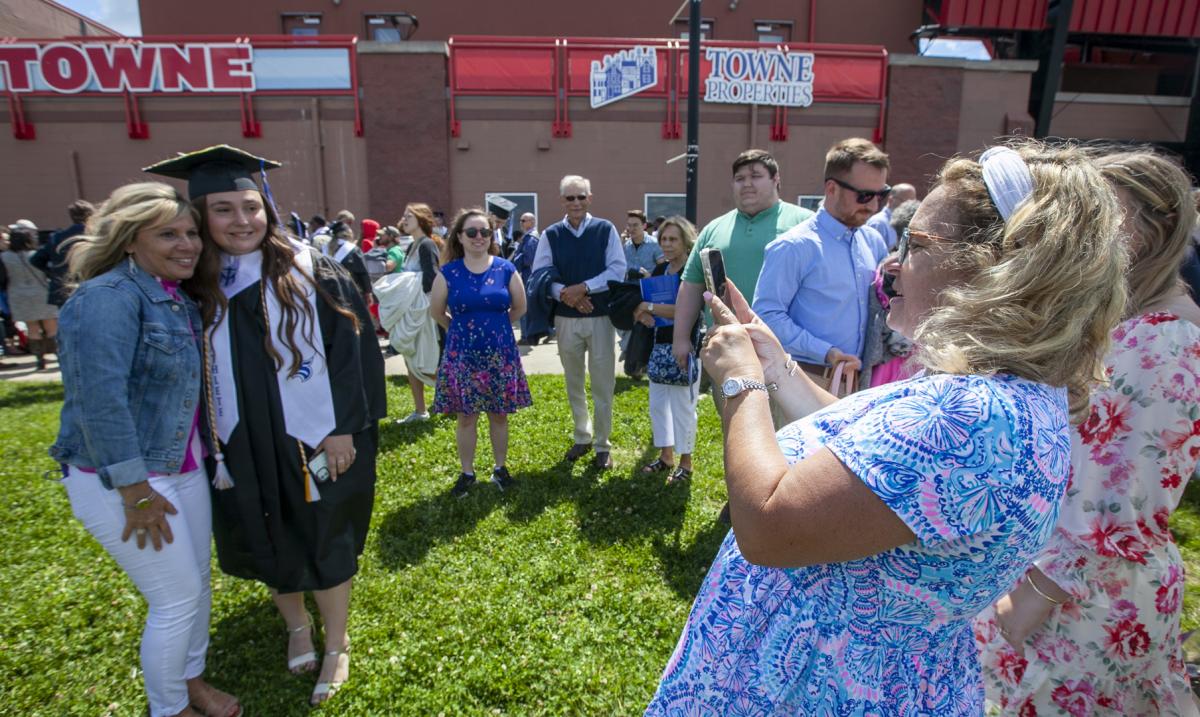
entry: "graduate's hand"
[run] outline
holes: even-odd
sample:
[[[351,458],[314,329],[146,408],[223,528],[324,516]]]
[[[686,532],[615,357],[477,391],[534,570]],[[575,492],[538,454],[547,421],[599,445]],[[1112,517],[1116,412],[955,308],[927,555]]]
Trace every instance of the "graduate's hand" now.
[[[329,435],[321,443],[318,448],[325,451],[327,458],[327,464],[331,481],[336,482],[339,476],[349,470],[356,457],[352,435]]]

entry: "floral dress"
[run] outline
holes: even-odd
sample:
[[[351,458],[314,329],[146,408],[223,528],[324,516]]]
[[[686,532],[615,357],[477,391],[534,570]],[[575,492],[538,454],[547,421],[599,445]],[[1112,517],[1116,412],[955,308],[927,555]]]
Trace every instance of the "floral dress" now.
[[[1196,715],[1181,654],[1180,617],[1184,583],[1183,563],[1167,524],[1200,460],[1200,328],[1171,314],[1151,313],[1125,321],[1113,332],[1113,346],[1106,360],[1109,386],[1092,395],[1090,414],[1072,438],[1073,474],[1055,532],[1034,564],[1073,597],[1026,641],[1023,655],[1018,655],[999,634],[991,608],[976,623],[988,701],[993,712],[1024,715]]]
[[[907,524],[916,541],[860,560],[784,570],[751,565],[741,554],[731,530],[699,591],[686,626],[646,714],[655,715],[979,715],[984,697],[970,619],[1005,592],[1049,537],[1069,470],[1069,438],[1066,391],[1009,376],[992,377],[935,375],[911,379],[857,393],[779,431],[778,443],[791,464],[826,446]]]
[[[441,270],[448,287],[448,306],[452,319],[447,333],[444,354],[438,369],[432,411],[438,413],[512,413],[521,408],[531,405],[532,401],[508,313],[511,307],[509,283],[516,269],[512,262],[494,256],[489,266],[483,273],[472,273],[461,259],[445,265]]]

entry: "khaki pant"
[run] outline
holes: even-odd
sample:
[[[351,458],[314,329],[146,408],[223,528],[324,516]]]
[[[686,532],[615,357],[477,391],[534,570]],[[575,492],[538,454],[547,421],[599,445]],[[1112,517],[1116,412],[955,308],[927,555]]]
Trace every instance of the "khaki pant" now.
[[[555,318],[558,352],[564,374],[574,425],[574,442],[578,444],[593,444],[595,452],[609,452],[611,448],[612,408],[615,385],[615,353],[616,332],[608,317],[560,317]],[[585,378],[585,358],[587,372],[591,378],[591,391],[594,408],[594,436],[592,419],[588,411]]]

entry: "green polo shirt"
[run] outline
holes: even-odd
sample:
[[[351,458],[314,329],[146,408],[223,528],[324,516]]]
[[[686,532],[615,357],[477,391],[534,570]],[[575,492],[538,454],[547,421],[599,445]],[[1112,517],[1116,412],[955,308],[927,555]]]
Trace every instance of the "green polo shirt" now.
[[[703,248],[716,248],[722,252],[727,277],[749,301],[753,299],[766,245],[798,224],[813,216],[811,211],[784,201],[780,201],[772,207],[752,216],[735,209],[713,220],[703,228],[690,254],[682,274],[682,281],[704,285],[704,276],[699,254]],[[705,309],[706,323],[711,324],[709,312]]]

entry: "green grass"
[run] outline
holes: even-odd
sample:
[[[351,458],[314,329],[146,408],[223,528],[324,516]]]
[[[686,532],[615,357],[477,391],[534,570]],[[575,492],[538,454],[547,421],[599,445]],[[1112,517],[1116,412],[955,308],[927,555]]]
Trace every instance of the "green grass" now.
[[[617,470],[604,474],[558,462],[571,441],[570,419],[561,376],[533,376],[530,381],[537,409],[519,412],[512,420],[509,465],[521,484],[506,496],[484,483],[461,501],[446,495],[457,473],[452,420],[440,417],[412,428],[384,424],[373,526],[356,582],[351,617],[353,679],[320,713],[335,715],[628,715],[644,710],[686,617],[693,595],[725,531],[714,519],[726,495],[720,480],[720,431],[711,401],[702,398],[696,474],[690,485],[665,487],[661,476],[642,477],[635,468],[651,459],[646,385],[619,378],[614,412]],[[141,715],[145,708],[136,652],[145,608],[131,584],[71,515],[64,490],[41,474],[54,466],[44,451],[56,435],[60,385],[0,383],[0,469],[8,508],[0,525],[4,559],[0,580],[0,715]],[[284,629],[262,586],[215,573],[209,676],[214,683],[240,696],[250,715],[304,715],[314,678],[284,672]],[[1200,626],[1200,485],[1193,484],[1171,523],[1190,571],[1183,620],[1185,631]],[[394,380],[388,385],[392,417],[412,410],[408,387]],[[478,466],[482,475],[491,464],[485,433],[481,432]]]
[[[626,715],[643,711],[682,627],[695,592],[726,530],[714,521],[726,494],[720,478],[720,428],[710,400],[702,398],[696,474],[690,484],[666,487],[661,476],[644,477],[635,469],[652,458],[646,384],[618,379],[613,438],[616,470],[603,474],[559,461],[571,441],[571,422],[561,376],[533,376],[530,380],[536,406],[512,417],[509,466],[521,485],[506,495],[483,483],[462,501],[447,496],[458,470],[452,420],[440,417],[417,427],[383,426],[374,521],[356,582],[351,612],[352,680],[320,713],[335,715],[414,714]],[[56,435],[60,385],[0,383],[0,457],[8,507],[0,528],[4,559],[0,582],[0,714],[83,715],[140,715],[146,709],[136,655],[145,607],[130,582],[72,516],[64,489],[41,474],[55,467],[45,451]],[[314,677],[286,674],[284,628],[262,585],[225,576],[215,569],[212,632],[207,675],[213,683],[240,696],[250,715],[305,715]],[[412,410],[408,386],[393,379],[388,388],[392,417]],[[477,467],[483,477],[492,464],[482,421]]]

